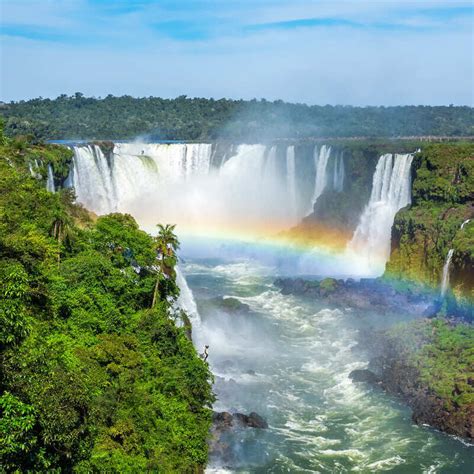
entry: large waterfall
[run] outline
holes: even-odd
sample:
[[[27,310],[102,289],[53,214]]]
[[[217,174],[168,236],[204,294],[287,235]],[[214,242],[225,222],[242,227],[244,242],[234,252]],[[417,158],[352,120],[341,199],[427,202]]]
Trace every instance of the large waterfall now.
[[[391,231],[396,213],[411,202],[411,184],[410,173],[413,154],[384,154],[379,159],[373,177],[372,189],[369,202],[364,211],[348,248],[359,256],[362,265],[368,273],[381,274],[390,255]]]
[[[116,143],[112,152],[104,154],[99,145],[82,145],[74,146],[73,164],[66,184],[75,188],[78,201],[96,213],[101,214],[118,211],[132,213],[145,226],[153,226],[157,221],[177,223],[180,229],[198,228],[214,231],[217,225],[222,233],[243,232],[254,230],[277,231],[291,227],[312,211],[313,205],[327,187],[342,191],[344,178],[344,165],[341,153],[333,153],[329,146],[315,146],[313,156],[297,151],[294,145],[243,144],[229,147],[218,155],[216,145],[200,143],[190,144],[162,144]]]

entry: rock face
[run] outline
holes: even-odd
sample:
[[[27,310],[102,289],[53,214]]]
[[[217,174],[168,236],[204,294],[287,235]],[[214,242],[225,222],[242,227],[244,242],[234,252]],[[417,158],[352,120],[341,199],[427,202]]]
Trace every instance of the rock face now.
[[[409,324],[396,337],[388,333],[380,333],[372,335],[372,340],[377,339],[376,344],[371,344],[372,358],[368,370],[354,370],[350,375],[354,382],[364,382],[376,384],[386,391],[401,398],[412,408],[412,418],[415,423],[429,425],[447,433],[470,439],[474,439],[474,403],[472,395],[474,391],[474,381],[471,376],[473,368],[460,369],[456,367],[453,373],[452,368],[446,367],[448,358],[440,360],[442,356],[437,355],[438,346],[443,354],[449,351],[444,341],[435,336],[443,331],[447,334],[447,340],[454,341],[456,336],[445,322],[442,327],[434,321],[421,321]],[[436,373],[429,378],[432,369],[436,364],[440,365]],[[455,360],[460,350],[453,347],[453,352]],[[445,387],[440,387],[439,379],[445,378]],[[459,356],[464,361],[468,350]],[[406,350],[406,342],[410,339],[410,349]],[[469,339],[465,338],[464,343],[454,343],[461,347]],[[418,330],[424,325],[423,331]],[[426,347],[430,348],[427,352]]]
[[[442,307],[444,313],[450,315],[457,314],[470,321],[474,321],[474,307],[472,303],[474,290],[474,143],[459,143],[457,144],[431,144],[423,147],[422,151],[415,156],[413,167],[412,205],[397,213],[392,230],[392,246],[390,260],[387,265],[385,275],[391,278],[422,282],[435,288],[439,289],[446,257],[450,249],[454,249],[450,270],[450,289]]]

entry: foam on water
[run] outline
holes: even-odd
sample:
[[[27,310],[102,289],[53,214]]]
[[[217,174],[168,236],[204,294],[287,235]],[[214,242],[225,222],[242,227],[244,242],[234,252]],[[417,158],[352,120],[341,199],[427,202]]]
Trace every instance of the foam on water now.
[[[441,472],[439,466],[444,466],[445,472],[467,472],[467,447],[449,437],[412,424],[408,410],[381,392],[353,382],[347,377],[353,369],[367,367],[367,359],[353,350],[359,323],[358,316],[341,308],[325,308],[291,295],[283,295],[273,287],[265,269],[245,262],[194,265],[190,262],[182,268],[189,276],[189,283],[198,295],[202,284],[207,293],[212,289],[218,294],[235,297],[250,307],[251,313],[246,315],[203,314],[203,326],[198,330],[201,344],[209,343],[211,368],[219,377],[215,388],[219,399],[214,409],[246,412],[255,411],[267,418],[270,425],[268,430],[244,430],[233,433],[228,440],[231,444],[231,465],[227,465],[218,457],[210,459],[210,469],[223,467],[235,472],[380,472],[404,468],[404,472]],[[253,283],[247,287],[241,283],[246,278]],[[459,459],[451,459],[454,452]]]

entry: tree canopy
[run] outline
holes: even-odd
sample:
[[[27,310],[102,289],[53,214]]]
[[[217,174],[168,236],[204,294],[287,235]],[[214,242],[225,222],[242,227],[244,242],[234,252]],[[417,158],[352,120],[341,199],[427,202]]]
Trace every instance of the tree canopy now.
[[[55,99],[38,99],[0,104],[0,113],[6,120],[6,134],[10,136],[31,134],[38,139],[65,140],[78,139],[128,139],[140,136],[152,140],[214,140],[220,138],[235,140],[255,140],[283,138],[330,137],[356,137],[443,136],[474,136],[474,116],[472,107],[462,106],[424,106],[364,107],[294,104],[281,101],[214,99],[179,97],[172,99],[153,97],[136,98],[129,96],[96,98],[77,93],[71,96],[61,95]]]

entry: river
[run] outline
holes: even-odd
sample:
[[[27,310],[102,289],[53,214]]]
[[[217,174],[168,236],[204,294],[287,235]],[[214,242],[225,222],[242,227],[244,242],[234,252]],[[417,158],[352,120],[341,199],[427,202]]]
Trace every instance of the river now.
[[[410,420],[410,410],[397,400],[379,390],[353,383],[347,376],[353,369],[367,367],[368,357],[356,348],[357,333],[365,328],[391,324],[400,319],[396,316],[357,313],[349,308],[328,308],[295,296],[284,296],[273,285],[275,269],[250,260],[186,259],[182,268],[195,299],[201,318],[195,325],[193,336],[198,350],[209,344],[209,364],[216,377],[215,391],[218,398],[213,410],[248,413],[254,411],[265,417],[270,429],[242,429],[228,433],[224,441],[230,445],[226,455],[212,455],[207,472],[298,473],[388,472],[405,473],[472,473],[472,448],[455,438],[415,424]],[[208,302],[218,296],[232,296],[247,304],[252,311],[242,314],[228,314]]]

